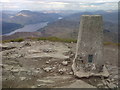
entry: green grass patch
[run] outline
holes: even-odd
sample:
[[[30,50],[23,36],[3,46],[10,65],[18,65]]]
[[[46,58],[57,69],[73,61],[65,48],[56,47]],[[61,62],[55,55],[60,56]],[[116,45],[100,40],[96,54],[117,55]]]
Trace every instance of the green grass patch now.
[[[102,44],[107,45],[116,45],[120,46],[120,43],[116,43],[110,42],[105,42]]]
[[[68,39],[55,37],[37,37],[39,38],[35,37],[30,37],[26,38],[27,39],[40,41],[39,40],[49,41],[56,42],[61,42],[72,43],[70,42],[76,43],[78,41],[74,39]],[[17,38],[19,39],[6,40],[2,41],[2,43],[15,42],[21,42],[25,40],[25,39],[21,38]]]
[[[21,42],[25,40],[22,38],[17,38],[17,39],[5,40],[2,41],[2,43],[15,42]]]
[[[36,39],[39,40],[46,40],[54,42],[61,42],[72,43],[70,42],[76,43],[78,41],[73,39],[68,39],[55,37],[40,37]]]
[[[51,37],[27,37],[29,38],[25,38],[27,39],[39,41],[40,40],[46,41],[59,42],[72,43],[70,42],[77,43],[77,40],[73,39],[65,38]],[[2,43],[15,42],[21,42],[25,40],[24,38],[16,38],[18,39],[6,40],[2,41]],[[120,46],[120,43],[106,42],[102,43],[105,45],[116,45]]]

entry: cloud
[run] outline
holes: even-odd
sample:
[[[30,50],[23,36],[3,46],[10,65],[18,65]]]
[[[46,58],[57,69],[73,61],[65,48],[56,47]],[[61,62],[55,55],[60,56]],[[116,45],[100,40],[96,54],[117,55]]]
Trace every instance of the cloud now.
[[[53,5],[57,4],[61,5],[64,4],[62,5],[67,4],[68,4],[70,3],[60,2],[50,2],[46,4],[53,4]]]
[[[7,8],[12,9],[21,8],[18,6],[3,6],[3,8]]]
[[[88,8],[93,7],[98,7],[100,6],[92,5],[82,5],[79,7],[85,8],[83,7],[87,8],[86,7]]]
[[[60,9],[65,10],[82,10],[91,9],[95,10],[100,9],[106,10],[107,9],[117,9],[117,4],[118,0],[2,0],[1,2],[3,5],[3,9],[6,10],[10,9],[15,10],[25,9],[36,10],[60,10],[58,9],[62,10]]]
[[[57,2],[70,3],[80,3],[78,2],[85,3],[96,3],[109,2],[119,2],[119,0],[1,0],[1,2],[10,2],[8,3],[13,2]]]
[[[60,2],[73,3],[100,3],[113,2],[119,2],[119,0],[45,0],[47,1]]]
[[[10,2],[10,0],[3,0],[0,2]]]

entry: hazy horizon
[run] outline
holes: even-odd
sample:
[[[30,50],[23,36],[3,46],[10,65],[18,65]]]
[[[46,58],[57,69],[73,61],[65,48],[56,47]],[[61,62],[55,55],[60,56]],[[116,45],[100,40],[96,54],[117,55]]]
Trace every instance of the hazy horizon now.
[[[0,7],[1,6],[3,7],[0,9],[5,10],[11,10],[13,11],[18,10],[16,11],[25,10],[39,11],[48,10],[74,10],[87,11],[91,10],[89,11],[100,10],[117,10],[118,8],[118,1],[120,0],[5,0],[1,1]]]

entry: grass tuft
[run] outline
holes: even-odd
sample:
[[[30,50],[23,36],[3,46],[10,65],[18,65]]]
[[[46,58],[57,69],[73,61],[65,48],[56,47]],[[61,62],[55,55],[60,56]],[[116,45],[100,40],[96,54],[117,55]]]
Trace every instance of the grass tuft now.
[[[72,43],[70,42],[76,43],[77,41],[78,40],[70,39],[61,38],[53,37],[39,37],[41,38],[37,38],[37,40],[46,40],[54,42],[61,42]]]
[[[30,37],[26,38],[26,39],[35,40],[39,41],[40,40],[48,41],[47,40],[49,41],[56,42],[61,42],[72,43],[70,42],[76,43],[78,41],[74,39],[64,39],[66,38],[62,39],[64,38],[52,37],[37,37],[39,38],[35,37]],[[17,38],[19,39],[6,40],[2,41],[3,43],[14,42],[21,42],[25,40],[25,39],[21,38]]]
[[[6,40],[2,41],[2,43],[15,42],[21,42],[25,40],[22,38],[18,38],[16,39]]]
[[[120,46],[120,43],[116,43],[110,42],[105,42],[102,44],[107,45],[115,45]]]

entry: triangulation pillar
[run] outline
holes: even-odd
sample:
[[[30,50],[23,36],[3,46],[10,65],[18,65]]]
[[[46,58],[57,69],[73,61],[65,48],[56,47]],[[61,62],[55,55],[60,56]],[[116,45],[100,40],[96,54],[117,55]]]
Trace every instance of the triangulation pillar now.
[[[84,77],[97,76],[101,76],[108,77],[109,74],[104,64],[105,63],[103,53],[103,21],[102,16],[98,15],[82,15],[81,17],[79,33],[78,34],[78,39],[76,48],[76,52],[75,59],[74,58],[72,68],[73,70],[75,75],[79,77]]]

